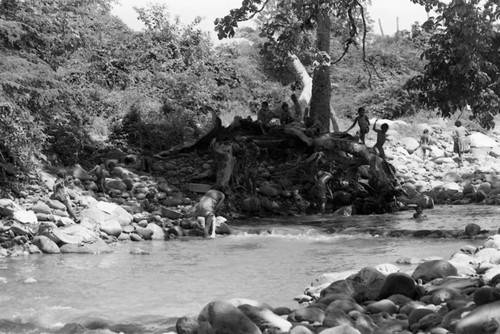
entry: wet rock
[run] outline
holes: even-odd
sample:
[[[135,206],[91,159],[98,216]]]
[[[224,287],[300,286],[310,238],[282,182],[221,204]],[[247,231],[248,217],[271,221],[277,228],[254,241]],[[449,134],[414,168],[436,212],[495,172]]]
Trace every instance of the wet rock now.
[[[366,309],[367,313],[378,313],[385,312],[389,314],[393,314],[394,313],[398,310],[398,306],[395,303],[388,299],[382,299],[382,300],[371,303],[366,306]]]
[[[61,246],[60,249],[61,253],[69,253],[90,254],[94,254],[109,253],[113,251],[107,243],[104,240],[100,239],[92,243],[72,244],[66,244]]]
[[[495,235],[488,237],[489,238],[485,241],[484,246],[486,248],[491,248],[500,249],[500,234],[495,234]]]
[[[346,313],[347,314],[352,311],[364,312],[364,308],[352,300],[335,300],[328,304],[328,308],[334,308],[339,309]]]
[[[51,208],[45,203],[40,201],[33,205],[32,210],[33,212],[38,213],[46,214],[48,215],[52,213],[52,212]]]
[[[325,312],[323,309],[315,307],[305,307],[294,311],[288,315],[287,320],[293,322],[306,322],[310,324],[322,324],[325,318]]]
[[[139,234],[135,233],[131,233],[130,236],[130,240],[133,241],[143,241],[143,239]]]
[[[291,329],[290,334],[314,334],[314,331],[313,331],[307,327],[303,325],[298,325]]]
[[[146,227],[147,229],[152,231],[153,233],[151,237],[152,240],[165,240],[165,232],[158,224],[154,223],[148,223]]]
[[[468,313],[457,323],[456,328],[456,334],[461,334],[494,333],[498,329],[500,321],[500,301],[495,302],[479,306],[474,309],[469,313]]]
[[[426,283],[436,278],[442,278],[450,276],[457,276],[457,271],[455,267],[447,261],[443,260],[432,260],[419,264],[412,274],[412,278],[415,280],[421,280]]]
[[[199,325],[198,320],[192,317],[181,317],[177,319],[176,324],[176,332],[179,334],[198,334]]]
[[[386,277],[380,290],[379,299],[389,298],[391,295],[400,294],[409,298],[414,299],[418,294],[415,281],[412,277],[405,273],[398,273],[400,272],[390,274]]]
[[[205,306],[198,316],[199,329],[198,333],[229,333],[252,334],[261,334],[260,330],[255,323],[254,323],[240,310],[236,307],[226,302],[220,301],[214,301]]]
[[[492,287],[488,287],[486,286],[484,287],[479,288],[474,292],[473,297],[474,303],[478,306],[484,305],[490,303],[498,301],[500,301],[500,289]]]
[[[128,253],[135,255],[150,255],[150,253],[140,248],[134,248]]]
[[[111,236],[113,236],[118,237],[122,232],[122,227],[120,223],[116,220],[112,219],[107,219],[109,220],[101,221],[99,225],[100,230]]]
[[[325,327],[332,327],[339,326],[345,324],[352,324],[352,320],[351,319],[345,312],[338,308],[332,305],[332,306],[329,305],[325,311],[325,317],[322,324]]]
[[[360,334],[362,333],[350,325],[346,324],[341,325],[325,329],[319,332],[319,334]]]
[[[33,244],[39,248],[43,253],[52,254],[58,254],[62,252],[60,250],[56,243],[47,237],[45,236],[40,235],[33,238]]]
[[[465,229],[465,233],[466,235],[471,237],[475,236],[479,234],[481,230],[480,226],[474,223],[470,223],[466,225]]]
[[[274,328],[278,329],[280,333],[287,332],[292,328],[292,324],[288,321],[277,315],[268,309],[260,307],[253,306],[246,304],[237,307],[251,320],[258,326],[261,331],[263,331],[267,328]]]
[[[150,229],[137,226],[135,230],[137,234],[138,234],[145,240],[151,240],[153,235],[154,231]]]

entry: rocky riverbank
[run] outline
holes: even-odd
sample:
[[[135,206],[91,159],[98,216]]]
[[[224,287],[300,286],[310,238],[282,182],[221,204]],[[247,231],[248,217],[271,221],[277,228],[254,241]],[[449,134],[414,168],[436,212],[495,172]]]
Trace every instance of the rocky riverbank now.
[[[208,303],[196,317],[182,317],[177,320],[176,330],[178,334],[233,333],[249,334],[274,333],[305,334],[343,334],[431,333],[435,334],[446,333],[468,334],[489,333],[498,333],[500,321],[500,234],[495,234],[487,239],[481,247],[465,245],[448,259],[436,258],[421,260],[412,272],[404,272],[393,264],[383,264],[365,267],[356,272],[326,273],[320,276],[296,298],[299,304],[298,308],[275,307],[253,300],[243,299],[219,300]]]
[[[105,180],[106,193],[100,192],[93,176],[80,165],[70,169],[71,181],[68,186],[68,193],[77,212],[79,224],[69,217],[66,206],[51,196],[56,176],[41,169],[16,196],[0,198],[0,256],[11,256],[40,252],[49,253],[68,252],[91,253],[110,251],[109,244],[119,241],[163,240],[187,236],[202,237],[201,222],[191,214],[198,200],[214,183],[218,160],[211,151],[187,152],[150,161],[151,173],[141,172],[145,162],[138,156],[117,151],[105,152],[108,174]],[[386,148],[389,163],[395,165],[397,177],[406,194],[394,200],[401,206],[417,202],[429,209],[435,204],[460,204],[475,203],[496,204],[500,203],[500,150],[497,132],[472,132],[470,139],[471,148],[461,166],[452,151],[451,129],[441,122],[431,125],[423,123],[410,125],[406,122],[382,120],[390,126]],[[232,190],[227,192],[226,206],[218,220],[218,233],[231,233],[225,221],[254,216],[315,214],[310,193],[314,183],[313,175],[307,173],[311,168],[306,151],[300,153],[288,151],[277,154],[267,153],[258,163],[257,195],[248,194],[240,175],[236,174]],[[361,184],[369,178],[369,166],[360,166],[354,183],[341,179],[332,187],[333,192],[327,203],[327,209],[336,214],[348,215],[356,211],[356,196],[366,193]],[[413,133],[420,134],[425,129],[429,129],[432,138],[431,155],[423,162],[416,135],[411,137],[403,134]],[[418,237],[460,237],[464,234],[442,233],[418,233]],[[370,133],[367,140],[368,147],[373,144],[374,134]],[[349,184],[344,190],[334,187]],[[355,190],[348,188],[354,184]],[[392,233],[396,236],[404,234]]]

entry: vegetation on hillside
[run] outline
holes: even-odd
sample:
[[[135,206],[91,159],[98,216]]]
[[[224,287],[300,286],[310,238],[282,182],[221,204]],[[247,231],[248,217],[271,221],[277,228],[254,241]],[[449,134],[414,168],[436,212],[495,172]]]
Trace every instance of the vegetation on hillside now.
[[[318,35],[316,33],[317,22],[312,15],[283,16],[278,1],[260,15],[258,29],[246,28],[239,31],[246,40],[214,46],[209,36],[198,28],[199,19],[188,25],[171,18],[166,7],[155,5],[138,10],[138,15],[147,28],[143,32],[132,31],[120,20],[110,14],[112,0],[81,1],[77,0],[0,0],[0,140],[1,166],[13,165],[28,172],[36,161],[46,160],[67,165],[92,163],[97,147],[104,145],[136,152],[158,152],[182,143],[187,132],[199,137],[215,112],[227,125],[235,115],[251,116],[265,99],[275,108],[301,87],[284,53],[283,42],[289,43],[312,75]],[[339,2],[338,12],[343,14],[332,17],[330,40],[332,59],[339,59],[347,45],[350,51],[331,67],[331,103],[338,115],[352,115],[358,106],[364,105],[380,115],[395,117],[418,112],[422,106],[436,108],[446,117],[468,104],[474,110],[473,115],[485,125],[498,108],[498,57],[493,57],[499,40],[497,30],[493,29],[493,18],[498,17],[498,8],[492,5],[474,14],[470,6],[478,6],[477,1],[454,1],[448,6],[429,0],[420,3],[437,8],[440,15],[424,25],[386,37],[372,35],[360,12],[363,2],[352,11],[341,11],[344,2]],[[287,38],[271,39],[273,26],[284,23],[296,28]],[[446,104],[439,94],[456,88],[452,82],[461,82],[461,94],[450,94]],[[458,40],[456,31],[465,25],[469,34]],[[438,69],[447,65],[447,76],[437,76]],[[470,13],[469,20],[460,21],[457,16]],[[290,1],[290,13],[299,8]],[[471,95],[463,93],[467,87],[473,87]],[[475,36],[486,33],[476,44]],[[312,5],[323,0],[305,1]]]

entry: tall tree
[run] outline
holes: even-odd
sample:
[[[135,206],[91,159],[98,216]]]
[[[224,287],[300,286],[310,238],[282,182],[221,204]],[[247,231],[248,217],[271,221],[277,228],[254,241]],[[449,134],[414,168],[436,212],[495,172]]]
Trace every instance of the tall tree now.
[[[364,0],[342,0],[338,1],[318,0],[276,0],[272,3],[268,0],[244,0],[241,7],[230,11],[230,14],[222,18],[216,19],[215,24],[219,39],[233,37],[235,33],[234,29],[238,26],[238,22],[249,20],[262,11],[268,6],[272,5],[276,12],[263,27],[263,31],[269,39],[273,41],[281,52],[288,55],[294,55],[303,44],[297,43],[302,37],[304,32],[314,30],[316,34],[316,68],[314,72],[312,84],[312,94],[310,102],[310,112],[321,133],[329,132],[329,122],[332,112],[330,104],[331,93],[330,74],[331,57],[330,42],[332,31],[343,32],[343,42],[344,48],[341,54],[340,59],[345,55],[351,45],[359,43],[358,39],[361,31],[363,52],[367,26],[364,13]],[[298,58],[290,58],[296,61]]]
[[[486,128],[494,127],[493,116],[498,113],[500,105],[500,59],[499,55],[500,45],[500,33],[498,27],[498,20],[500,16],[500,9],[498,0],[454,0],[447,2],[443,2],[435,0],[413,0],[413,2],[426,6],[426,10],[435,12],[436,16],[430,18],[422,27],[434,31],[427,49],[422,55],[428,62],[423,74],[408,82],[407,89],[418,91],[421,99],[428,107],[437,109],[442,116],[449,117],[458,111],[462,111],[469,106],[472,111],[472,118]]]

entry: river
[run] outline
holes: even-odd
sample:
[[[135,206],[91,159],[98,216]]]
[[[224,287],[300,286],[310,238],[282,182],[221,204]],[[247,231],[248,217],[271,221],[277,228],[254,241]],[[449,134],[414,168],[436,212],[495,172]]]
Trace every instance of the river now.
[[[380,237],[356,232],[358,226],[394,229],[463,229],[468,222],[475,222],[485,229],[496,231],[499,225],[496,218],[500,212],[500,208],[491,206],[442,206],[425,212],[429,218],[419,223],[410,218],[413,212],[400,212],[395,214],[351,217],[310,217],[270,219],[259,219],[237,224],[234,235],[217,237],[213,240],[199,239],[119,243],[113,246],[115,252],[107,254],[85,255],[78,254],[40,255],[0,259],[0,333],[55,333],[66,324],[84,324],[88,333],[164,333],[173,332],[176,318],[186,315],[196,315],[209,301],[237,297],[254,299],[275,306],[297,307],[294,297],[301,294],[312,281],[322,273],[361,269],[365,266],[396,262],[399,258],[406,257],[419,259],[432,256],[448,258],[464,244],[481,245],[482,241],[447,239],[425,239]],[[332,226],[345,228],[349,233],[328,234]],[[140,247],[150,255],[131,255],[130,250]],[[248,232],[257,228],[271,232],[257,235]],[[412,272],[413,266],[397,264],[404,271]],[[70,333],[75,327],[67,326],[61,333]]]

